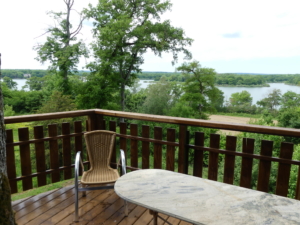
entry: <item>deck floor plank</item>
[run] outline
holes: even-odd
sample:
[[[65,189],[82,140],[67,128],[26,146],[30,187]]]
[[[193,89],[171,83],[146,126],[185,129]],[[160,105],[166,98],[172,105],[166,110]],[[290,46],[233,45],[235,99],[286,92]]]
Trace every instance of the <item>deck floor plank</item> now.
[[[119,224],[120,225],[127,225],[131,224],[129,225],[135,224],[135,223],[147,209],[143,207],[139,206],[137,206],[128,216],[123,218]],[[137,224],[135,225],[143,225],[139,223]]]
[[[69,206],[63,209],[54,216],[53,216],[42,223],[43,224],[55,224],[59,223],[64,220],[71,220],[72,223],[74,219],[75,204],[74,206],[75,200],[74,195],[70,205]],[[87,192],[87,195],[88,196],[79,198],[79,215],[81,214],[80,209],[81,209],[86,206],[89,202],[90,201],[96,198],[97,198],[104,193],[104,190],[101,191]],[[71,218],[67,219],[65,219],[69,217]]]
[[[34,196],[29,196],[31,197],[28,197],[14,201],[12,202],[12,206],[13,208],[17,205],[33,197]]]
[[[79,212],[78,210],[79,216],[79,222],[74,224],[85,224],[89,222],[92,213],[94,212],[91,210],[95,209],[99,213],[103,211],[104,209],[108,207],[108,204],[106,203],[107,199],[111,197],[112,195],[115,196],[114,194],[115,193],[110,190],[105,190],[99,191],[88,191],[87,193],[87,197],[84,197],[79,200]],[[74,205],[70,208],[69,215],[59,222],[58,224],[72,224],[74,221],[74,213],[75,209]],[[101,193],[94,197],[90,197],[93,196],[95,192]]]
[[[105,225],[114,225],[119,224],[125,217],[124,206],[122,207],[118,210],[109,218],[105,221]],[[134,205],[136,204],[128,203],[128,206],[129,216],[133,210],[138,206]],[[91,224],[93,224],[92,222]]]
[[[147,225],[148,224],[153,220],[153,216],[149,213],[149,210],[146,210],[142,215],[134,224],[134,225],[143,224]]]
[[[93,216],[86,224],[90,225],[93,224],[101,224],[103,223],[109,218],[117,211],[124,206],[124,201],[117,196],[118,195],[113,195],[116,199],[116,201],[112,204],[111,204],[101,212],[99,214],[99,210],[96,209],[98,208],[94,208],[91,213]]]
[[[35,203],[29,206],[30,211],[29,209],[27,213],[26,212],[27,207],[23,209],[16,214],[17,222],[23,224],[24,224],[31,221],[36,219],[37,218],[50,216],[46,213],[50,210],[57,207],[61,202],[63,202],[70,197],[74,196],[74,190],[73,188],[68,190],[64,193],[56,197],[50,198],[52,197],[48,196],[47,197],[46,203],[43,201],[43,204],[39,204],[39,202],[35,202]],[[32,207],[34,207],[34,210],[32,210]],[[38,222],[34,223],[38,225]],[[49,197],[50,200],[48,200]]]
[[[41,204],[42,204],[45,202],[51,201],[52,198],[57,198],[55,197],[65,193],[68,190],[72,188],[72,186],[69,186],[65,188],[62,188],[51,191],[27,198],[26,200],[21,202],[18,204],[14,204],[13,208],[14,211],[17,212],[26,207],[26,210],[30,204],[33,204],[37,202]],[[46,197],[50,196],[50,198],[48,198]],[[43,199],[43,201],[40,200]]]
[[[82,197],[79,193],[79,223],[74,223],[74,213],[75,209],[74,204],[74,188],[71,186],[59,189],[56,190],[13,202],[14,208],[18,209],[16,215],[18,224],[35,225],[37,224],[50,225],[56,224],[61,225],[69,224],[76,225],[93,225],[97,224],[114,225],[153,225],[153,219],[148,210],[140,206],[134,204],[128,203],[128,208],[129,214],[127,218],[124,213],[124,201],[116,195],[113,190],[106,190],[88,191],[86,197]],[[192,225],[187,223],[163,214],[158,214],[162,217],[175,225]],[[158,219],[158,224],[161,225],[165,224],[162,220]]]
[[[118,198],[112,191],[108,190],[106,190],[106,191],[96,198],[88,202],[85,206],[80,208],[79,211],[79,223],[82,224],[86,224],[100,213],[103,211],[118,199]],[[60,222],[63,223],[68,224],[73,222],[74,218],[74,213],[69,216]]]
[[[74,196],[75,195],[71,196],[67,199],[55,207],[50,210],[46,212],[47,216],[41,218],[45,219],[41,224],[56,224],[58,223],[65,218],[70,215],[74,215],[74,203],[75,201]],[[87,197],[81,198],[79,200],[79,207],[81,207],[92,199],[97,197],[97,193],[99,195],[100,193],[95,192],[95,193],[85,196]],[[31,221],[33,222],[28,224],[28,225],[35,224],[37,223],[35,221]]]

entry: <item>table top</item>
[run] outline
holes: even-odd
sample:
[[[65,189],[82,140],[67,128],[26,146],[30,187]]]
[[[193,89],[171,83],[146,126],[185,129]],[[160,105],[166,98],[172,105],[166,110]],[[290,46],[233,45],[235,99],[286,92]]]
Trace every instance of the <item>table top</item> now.
[[[211,225],[218,224],[226,225],[241,224],[277,224],[285,225],[300,224],[300,201],[279,196],[236,186],[169,171],[153,169],[148,169],[131,172],[119,178],[115,184],[115,192],[122,198],[127,201],[170,216],[195,224],[207,224]]]

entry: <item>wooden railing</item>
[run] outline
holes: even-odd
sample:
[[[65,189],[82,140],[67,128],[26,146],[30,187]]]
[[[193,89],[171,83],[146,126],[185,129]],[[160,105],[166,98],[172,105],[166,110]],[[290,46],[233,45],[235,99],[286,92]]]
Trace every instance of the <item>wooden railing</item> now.
[[[292,156],[295,144],[282,142],[277,157],[272,156],[274,152],[273,141],[267,140],[261,140],[259,151],[255,153],[255,138],[240,138],[232,136],[225,136],[224,150],[220,148],[221,135],[213,133],[209,135],[209,145],[205,146],[207,138],[203,132],[196,131],[197,129],[210,128],[279,136],[300,137],[300,130],[265,126],[238,124],[182,118],[95,109],[58,113],[11,117],[5,118],[5,124],[51,120],[64,118],[87,117],[87,122],[77,121],[73,123],[62,123],[60,135],[57,131],[58,124],[49,124],[47,129],[48,134],[44,136],[44,128],[36,125],[31,133],[28,128],[18,128],[18,135],[19,141],[14,141],[13,130],[7,130],[7,162],[8,172],[12,193],[20,191],[16,182],[22,182],[22,190],[27,190],[33,188],[33,178],[37,180],[37,186],[43,186],[50,182],[73,178],[74,156],[77,151],[85,152],[84,143],[82,137],[84,132],[88,130],[106,129],[117,132],[117,142],[115,150],[112,156],[112,164],[116,163],[119,148],[124,149],[127,156],[128,169],[133,170],[151,168],[165,169],[185,173],[189,173],[195,176],[201,177],[205,175],[208,179],[221,181],[225,183],[238,185],[248,188],[255,188],[260,191],[269,192],[271,169],[276,169],[276,185],[273,192],[278,195],[287,196],[290,188],[290,174],[292,165],[298,169],[294,194],[294,198],[300,200],[300,161],[292,160]],[[257,163],[258,171],[257,179],[254,181],[253,168],[255,159]],[[18,152],[20,157],[20,176],[18,176],[16,157]],[[151,122],[160,123],[163,126],[152,127]],[[119,122],[119,117],[132,122]],[[239,175],[239,182],[233,181]],[[88,164],[87,157],[84,162]],[[273,163],[278,164],[274,168]],[[169,126],[173,128],[162,128]],[[133,124],[132,120],[137,121]]]

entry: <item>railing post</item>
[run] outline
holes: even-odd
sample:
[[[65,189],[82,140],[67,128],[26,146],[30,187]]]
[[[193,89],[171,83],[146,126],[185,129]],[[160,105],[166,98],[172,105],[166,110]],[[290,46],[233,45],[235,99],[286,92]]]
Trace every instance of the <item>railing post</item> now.
[[[186,175],[188,171],[187,170],[188,167],[187,162],[187,151],[186,144],[187,138],[186,140],[187,134],[187,126],[185,125],[180,125],[179,130],[179,145],[178,162],[178,172],[182,173],[186,173]]]
[[[93,114],[88,116],[88,131],[98,130],[105,129],[103,122],[103,115]]]

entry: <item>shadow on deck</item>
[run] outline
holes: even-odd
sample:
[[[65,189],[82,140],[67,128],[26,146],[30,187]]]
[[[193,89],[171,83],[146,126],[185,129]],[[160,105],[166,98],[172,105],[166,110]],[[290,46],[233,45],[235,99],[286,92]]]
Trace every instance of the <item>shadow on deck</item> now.
[[[106,190],[88,191],[87,196],[82,198],[80,193],[79,208],[80,221],[77,223],[73,222],[74,218],[74,186],[69,186],[63,188],[54,190],[24,199],[15,201],[12,204],[16,213],[15,217],[19,225],[56,224],[101,224],[105,225],[114,224],[138,225],[153,224],[152,217],[147,209],[133,204],[128,203],[129,212],[129,216],[124,218],[123,200],[118,197],[113,190]],[[160,215],[167,220],[172,224],[177,225],[187,225],[191,224],[165,215]],[[164,221],[158,221],[158,224],[164,224]]]

